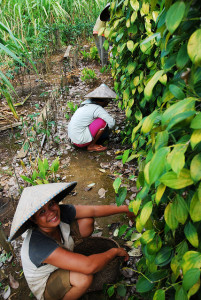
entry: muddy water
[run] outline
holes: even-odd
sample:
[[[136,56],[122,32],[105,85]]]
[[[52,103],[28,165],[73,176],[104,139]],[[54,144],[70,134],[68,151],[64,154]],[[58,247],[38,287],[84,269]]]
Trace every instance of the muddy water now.
[[[105,152],[99,153],[94,152],[90,153],[84,150],[79,150],[75,149],[70,156],[70,162],[69,166],[63,169],[63,175],[66,176],[65,181],[77,181],[77,185],[75,189],[75,195],[69,196],[66,198],[66,202],[69,202],[76,205],[78,204],[91,205],[106,205],[115,204],[115,193],[113,187],[113,180],[111,177],[109,169],[102,169],[99,163],[106,163],[111,161],[111,157]],[[108,225],[112,223],[119,222],[123,217],[119,215],[118,215],[101,218],[97,218],[96,221],[99,227],[103,228],[103,235],[108,235]],[[105,189],[105,196],[101,198],[98,193],[101,189]],[[87,190],[87,186],[91,184],[96,184],[89,190]]]

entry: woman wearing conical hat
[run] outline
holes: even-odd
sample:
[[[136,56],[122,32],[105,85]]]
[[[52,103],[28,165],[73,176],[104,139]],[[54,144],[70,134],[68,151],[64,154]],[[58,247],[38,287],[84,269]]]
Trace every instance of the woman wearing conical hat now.
[[[113,117],[104,109],[108,104],[110,100],[116,98],[116,94],[105,84],[101,84],[100,86],[90,93],[86,95],[88,99],[82,103],[80,107],[76,110],[69,123],[68,128],[68,136],[71,141],[75,146],[80,147],[86,147],[88,151],[103,151],[108,148],[101,145],[102,141],[108,137],[109,133],[108,129],[112,129],[115,125],[115,121]]]
[[[128,258],[128,253],[122,248],[112,248],[104,252],[87,256],[73,252],[74,246],[74,237],[88,237],[93,231],[94,217],[101,217],[121,213],[127,213],[128,217],[133,217],[133,214],[129,212],[127,205],[123,205],[119,207],[112,205],[89,206],[83,205],[74,206],[72,205],[57,205],[76,186],[76,182],[70,183],[58,183],[44,184],[25,188],[19,201],[14,217],[11,228],[9,240],[13,240],[26,231],[26,236],[23,242],[21,253],[22,264],[25,277],[32,292],[38,300],[75,300],[80,298],[88,289],[92,283],[94,274],[102,269],[117,256],[122,256],[126,261]],[[76,233],[72,238],[73,232]]]
[[[104,33],[100,35],[99,36],[99,32],[101,29],[106,27],[106,22],[109,21],[110,17],[110,13],[109,8],[110,8],[110,4],[108,3],[105,7],[101,13],[98,17],[94,26],[93,30],[93,34],[96,46],[97,47],[101,62],[101,64],[102,66],[107,65],[108,59],[108,52],[103,46],[105,39]]]

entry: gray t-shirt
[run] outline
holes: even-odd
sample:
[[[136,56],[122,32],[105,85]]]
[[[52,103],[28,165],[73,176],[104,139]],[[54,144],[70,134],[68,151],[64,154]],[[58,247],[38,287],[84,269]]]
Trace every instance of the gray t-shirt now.
[[[33,293],[37,299],[42,300],[44,299],[43,296],[46,284],[50,274],[58,268],[52,265],[46,264],[42,262],[56,249],[61,246],[57,242],[37,229],[32,230],[28,230],[28,232],[22,246],[21,253],[22,264],[25,277],[30,288]],[[64,242],[62,246],[72,252],[74,248],[74,243],[72,238],[70,235],[70,223],[75,219],[76,211],[74,205],[60,205],[61,213],[61,218],[60,227]]]

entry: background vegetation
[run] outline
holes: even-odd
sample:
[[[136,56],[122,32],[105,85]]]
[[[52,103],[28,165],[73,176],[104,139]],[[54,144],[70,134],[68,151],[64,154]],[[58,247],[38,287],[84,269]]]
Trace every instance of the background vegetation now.
[[[11,83],[15,76],[21,72],[21,67],[26,66],[31,64],[31,68],[35,66],[37,61],[45,61],[49,55],[60,49],[63,45],[79,43],[80,38],[85,38],[92,35],[92,31],[94,23],[101,10],[105,6],[106,0],[87,1],[83,0],[74,1],[70,0],[66,1],[62,0],[0,0],[0,7],[1,11],[0,18],[0,56],[1,60],[0,67],[0,97],[5,97],[16,118],[17,116],[13,103],[16,96],[11,93],[14,89]],[[25,69],[25,73],[30,71],[30,67]]]
[[[105,36],[113,43],[112,73],[115,83],[115,89],[121,99],[118,104],[125,112],[127,119],[126,129],[122,134],[123,142],[129,144],[130,148],[125,151],[122,157],[122,163],[137,159],[139,172],[137,181],[138,193],[136,199],[130,203],[130,209],[137,215],[136,222],[137,235],[130,232],[130,237],[134,247],[142,246],[143,256],[138,264],[136,273],[140,274],[136,287],[137,292],[141,293],[144,299],[189,299],[193,295],[200,295],[201,241],[200,236],[201,224],[201,122],[200,104],[201,96],[201,38],[200,19],[201,3],[197,1],[159,1],[155,0],[149,1],[126,0],[126,1],[111,1],[111,19],[105,31]],[[126,188],[121,186],[121,181],[118,177],[114,183],[117,194],[117,204],[120,205],[126,197]],[[109,293],[113,294],[114,290],[110,289]],[[108,48],[108,40],[104,46]]]

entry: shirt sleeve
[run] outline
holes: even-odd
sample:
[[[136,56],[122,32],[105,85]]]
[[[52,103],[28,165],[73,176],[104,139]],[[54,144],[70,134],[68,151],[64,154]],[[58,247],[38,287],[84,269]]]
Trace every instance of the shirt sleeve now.
[[[102,107],[98,105],[95,111],[94,112],[94,119],[99,118],[103,119],[107,124],[110,129],[111,129],[115,126],[115,122],[114,118],[112,118],[106,110]]]
[[[70,224],[74,221],[76,215],[76,211],[75,206],[68,204],[70,205],[59,205],[60,207],[60,212],[61,216],[60,214],[61,221],[65,223]]]
[[[37,268],[41,266],[44,260],[55,250],[60,246],[54,240],[37,230],[34,230],[32,233],[30,240],[29,247],[29,255],[30,259],[32,262]]]

